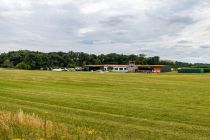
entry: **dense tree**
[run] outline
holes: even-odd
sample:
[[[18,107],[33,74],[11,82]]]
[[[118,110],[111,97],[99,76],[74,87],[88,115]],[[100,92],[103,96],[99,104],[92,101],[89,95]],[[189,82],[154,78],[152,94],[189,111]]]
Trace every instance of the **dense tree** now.
[[[147,61],[147,64],[152,65],[158,65],[160,60],[159,56],[155,56],[153,57],[149,57]]]
[[[112,53],[104,55],[104,54],[97,55],[93,54],[89,54],[82,52],[73,52],[71,51],[66,53],[64,52],[53,52],[47,53],[37,52],[25,50],[21,50],[19,51],[13,51],[6,53],[4,53],[0,54],[0,67],[12,68],[27,69],[43,69],[65,67],[69,67],[74,68],[78,66],[81,66],[93,64],[128,64],[129,61],[135,61],[136,64],[141,65],[147,65],[145,64],[156,65],[160,64],[163,65],[170,65],[175,68],[180,67],[201,67],[199,66],[206,67],[210,67],[210,65],[204,64],[200,64],[194,65],[187,63],[170,61],[166,60],[160,60],[159,56],[149,57],[145,57],[147,56],[143,54],[135,55],[136,54],[127,55]]]
[[[0,64],[2,65],[5,60],[7,54],[6,53],[2,53],[0,56]]]

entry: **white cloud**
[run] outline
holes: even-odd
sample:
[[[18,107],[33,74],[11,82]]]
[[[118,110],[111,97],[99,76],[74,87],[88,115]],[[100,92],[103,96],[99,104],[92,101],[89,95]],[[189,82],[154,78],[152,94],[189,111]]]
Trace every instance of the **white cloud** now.
[[[48,5],[53,6],[55,6],[64,5],[72,2],[74,0],[39,0],[39,3]]]
[[[81,36],[86,35],[84,34],[90,33],[95,31],[95,28],[93,27],[87,27],[85,28],[80,28],[78,31],[78,35]]]
[[[120,53],[145,53],[148,55],[159,55],[165,59],[196,62],[210,62],[210,58],[208,52],[210,44],[210,11],[210,4],[209,0],[185,0],[181,1],[163,0],[114,0],[38,0],[0,0],[0,38],[1,52],[13,50],[24,49],[44,51],[85,51],[89,53],[109,53],[113,52]]]
[[[23,10],[25,11],[9,11],[1,12],[0,15],[1,17],[10,18],[20,18],[26,16],[30,16],[28,15],[32,14],[32,11],[28,10]]]
[[[20,9],[18,10],[27,9],[31,8],[32,4],[31,6],[31,0],[26,1],[28,0],[0,0],[1,5],[0,6],[2,8],[11,10],[15,10]]]
[[[91,3],[83,4],[80,9],[81,13],[84,14],[93,14],[99,12],[103,10],[108,10],[109,9],[109,5],[105,2],[98,2],[96,3]]]

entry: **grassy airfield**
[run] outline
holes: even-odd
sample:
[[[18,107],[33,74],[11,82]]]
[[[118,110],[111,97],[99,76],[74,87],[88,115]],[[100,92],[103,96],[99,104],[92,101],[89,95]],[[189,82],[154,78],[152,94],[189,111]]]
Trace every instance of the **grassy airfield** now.
[[[44,118],[44,112],[47,112],[47,119],[55,122],[62,123],[72,128],[79,128],[87,130],[93,129],[100,138],[112,139],[180,139],[184,140],[188,139],[201,140],[210,139],[210,74],[181,74],[173,73],[151,74],[127,73],[108,73],[74,72],[29,71],[19,70],[8,70],[0,69],[0,104],[1,110],[15,112],[21,109],[25,112],[29,114],[35,113]]]

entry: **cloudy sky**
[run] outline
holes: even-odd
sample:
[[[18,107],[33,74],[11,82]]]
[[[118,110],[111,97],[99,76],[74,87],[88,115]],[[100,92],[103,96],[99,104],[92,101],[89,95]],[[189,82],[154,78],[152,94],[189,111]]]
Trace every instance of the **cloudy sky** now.
[[[89,53],[104,54],[113,52],[127,54],[145,54],[149,56],[159,55],[163,59],[176,60],[190,62],[203,62],[210,63],[210,0],[0,0],[0,53],[15,50],[25,49],[42,51],[46,52],[53,51],[83,51]]]

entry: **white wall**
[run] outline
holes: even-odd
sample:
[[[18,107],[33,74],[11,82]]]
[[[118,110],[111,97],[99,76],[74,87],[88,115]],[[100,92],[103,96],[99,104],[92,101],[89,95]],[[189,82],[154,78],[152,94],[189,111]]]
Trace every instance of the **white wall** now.
[[[117,67],[119,66],[114,66],[113,69],[113,71],[122,72],[127,72],[128,71],[128,67],[119,67],[121,66]]]

